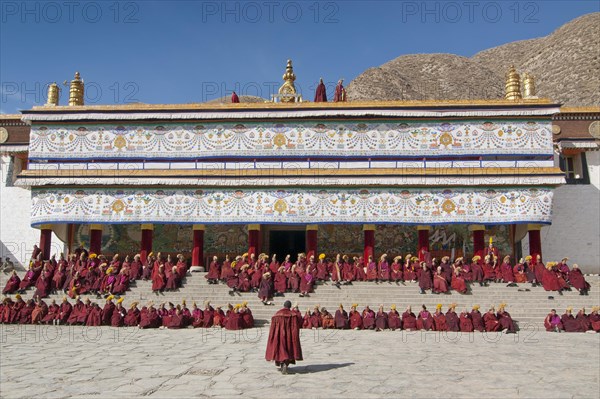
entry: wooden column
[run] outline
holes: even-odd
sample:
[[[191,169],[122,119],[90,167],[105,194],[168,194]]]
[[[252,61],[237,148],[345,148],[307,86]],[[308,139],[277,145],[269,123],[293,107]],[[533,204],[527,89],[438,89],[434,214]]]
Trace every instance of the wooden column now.
[[[541,229],[542,225],[536,224],[528,224],[529,243],[530,255],[535,259],[537,255],[542,256],[541,233]]]
[[[146,262],[148,254],[152,253],[153,239],[153,224],[142,224],[141,229],[142,237],[141,235],[140,256],[140,260],[143,264]]]
[[[46,260],[50,259],[51,246],[52,230],[52,225],[48,224],[40,225],[40,243],[39,247],[41,251],[42,256],[42,260]]]
[[[483,255],[485,248],[485,225],[469,225],[469,229],[472,233],[473,247],[473,256],[480,256],[483,261],[484,255]],[[466,257],[466,253],[462,255]]]
[[[101,253],[102,235],[102,224],[91,224],[89,228],[90,241],[89,248],[89,252],[98,255]]]
[[[373,256],[373,259],[375,259],[374,253],[375,239],[375,224],[363,224],[364,240],[364,253],[363,257],[365,264],[367,264],[369,256]]]
[[[193,272],[205,272],[205,267],[203,266],[204,260],[204,255],[203,250],[204,238],[205,226],[202,224],[193,224],[193,238],[192,261],[190,271]]]
[[[315,256],[315,260],[316,259],[318,232],[318,225],[306,225],[306,249],[307,259],[310,259],[311,256]]]
[[[260,228],[260,224],[248,224],[248,257],[252,254],[258,254],[259,250]]]
[[[419,225],[418,227],[417,225],[418,235],[418,244],[417,253],[420,253],[421,250],[424,246],[428,252],[429,250],[429,238],[430,226],[426,225]]]

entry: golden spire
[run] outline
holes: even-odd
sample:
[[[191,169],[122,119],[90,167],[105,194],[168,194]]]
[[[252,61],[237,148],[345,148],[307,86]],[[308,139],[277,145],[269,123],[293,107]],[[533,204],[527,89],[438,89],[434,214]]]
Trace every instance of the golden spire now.
[[[516,101],[522,99],[520,84],[520,76],[516,71],[514,66],[511,66],[507,75],[506,83],[505,88],[505,100],[511,100]]]
[[[293,71],[292,63],[291,59],[287,61],[286,71],[283,76],[284,84],[280,87],[278,92],[280,96],[282,102],[295,102],[297,92],[294,83],[296,76]]]
[[[527,73],[523,73],[524,98],[537,98],[536,94],[535,77],[531,74]]]
[[[80,106],[84,105],[84,83],[80,76],[79,72],[76,72],[74,79],[70,82],[69,102],[69,106]]]
[[[59,104],[59,88],[56,82],[52,82],[48,87],[47,96],[47,101],[46,106],[58,106]]]

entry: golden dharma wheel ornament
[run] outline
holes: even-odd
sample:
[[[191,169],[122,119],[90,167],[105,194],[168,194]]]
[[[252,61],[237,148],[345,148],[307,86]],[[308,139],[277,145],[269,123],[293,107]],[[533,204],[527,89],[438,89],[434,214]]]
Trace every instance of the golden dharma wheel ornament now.
[[[552,133],[555,135],[559,135],[561,132],[561,127],[558,125],[552,125]]]
[[[0,127],[0,144],[1,144],[5,143],[8,139],[9,138],[9,134],[6,128],[2,127]]]
[[[600,139],[600,121],[593,121],[589,126],[588,130],[591,135],[596,139]]]

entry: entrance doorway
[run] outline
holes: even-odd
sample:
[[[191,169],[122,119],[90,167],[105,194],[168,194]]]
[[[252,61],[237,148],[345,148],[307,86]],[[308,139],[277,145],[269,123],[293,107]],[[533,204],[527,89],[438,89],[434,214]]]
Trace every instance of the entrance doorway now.
[[[287,254],[290,254],[292,263],[296,261],[298,253],[306,252],[306,234],[304,230],[273,230],[269,232],[269,249],[270,255],[277,254],[277,258],[279,262],[282,262]]]

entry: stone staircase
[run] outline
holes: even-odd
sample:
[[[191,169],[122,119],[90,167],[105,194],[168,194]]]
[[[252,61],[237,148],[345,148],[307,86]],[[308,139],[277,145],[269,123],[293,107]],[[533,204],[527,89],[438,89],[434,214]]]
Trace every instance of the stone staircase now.
[[[507,305],[507,310],[518,323],[521,328],[535,327],[543,327],[543,320],[552,307],[561,315],[568,306],[574,307],[574,314],[581,307],[585,307],[588,314],[592,306],[600,305],[600,276],[585,276],[592,287],[588,296],[580,296],[576,290],[559,295],[555,292],[545,292],[542,287],[533,287],[529,284],[521,284],[517,287],[508,287],[501,283],[493,283],[486,287],[481,287],[477,284],[470,286],[470,294],[462,295],[453,291],[448,294],[434,295],[430,293],[420,295],[417,283],[388,283],[358,282],[338,288],[329,282],[315,286],[315,292],[308,297],[301,298],[298,294],[287,293],[284,297],[277,297],[273,299],[274,306],[266,306],[262,304],[256,293],[238,293],[231,295],[228,287],[224,284],[209,285],[204,277],[206,273],[194,273],[187,276],[181,289],[175,292],[167,292],[157,295],[151,292],[151,281],[137,281],[125,295],[124,304],[127,308],[132,301],[140,301],[140,307],[150,300],[157,304],[164,302],[180,303],[185,298],[189,308],[195,300],[202,309],[204,300],[210,300],[213,306],[224,306],[247,301],[259,325],[268,323],[273,313],[281,307],[284,301],[288,299],[298,304],[302,313],[318,304],[326,308],[333,314],[341,302],[348,311],[352,303],[357,303],[361,311],[366,304],[375,310],[382,303],[388,312],[390,304],[395,304],[401,314],[409,304],[416,315],[423,303],[433,312],[436,304],[441,303],[445,312],[450,303],[457,303],[457,312],[476,304],[480,304],[482,313],[491,305],[497,306],[504,301]],[[60,302],[63,294],[49,296],[45,301],[49,303],[52,298]],[[34,290],[30,288],[22,297],[29,298],[33,296]],[[96,298],[92,295],[90,299],[103,305],[104,300]],[[4,287],[7,277],[2,274],[0,284]],[[553,296],[553,301],[547,298]]]

